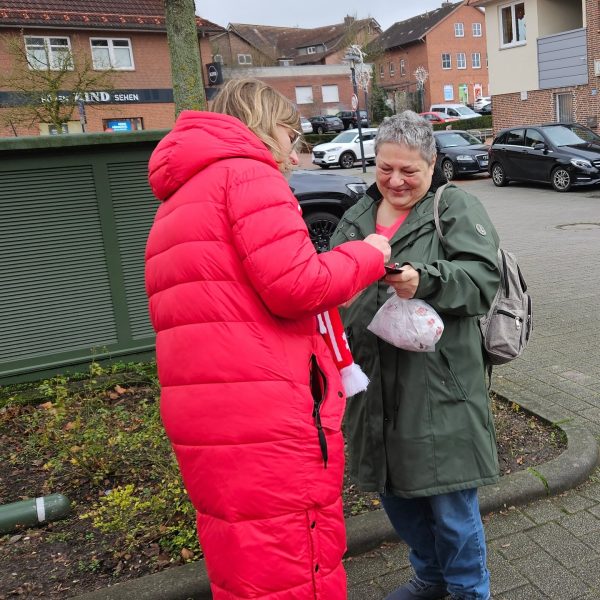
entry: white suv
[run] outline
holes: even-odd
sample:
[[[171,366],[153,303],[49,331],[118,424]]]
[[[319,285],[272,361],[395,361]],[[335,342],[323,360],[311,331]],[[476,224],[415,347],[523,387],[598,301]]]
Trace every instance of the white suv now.
[[[326,169],[333,165],[338,165],[342,168],[347,169],[353,167],[356,161],[361,159],[360,144],[358,129],[349,129],[336,136],[331,142],[320,144],[314,147],[312,151],[312,162],[324,169]],[[371,163],[375,161],[374,140],[377,132],[377,128],[362,128],[362,135],[364,154],[365,158]]]
[[[476,111],[478,111],[488,104],[491,103],[491,97],[489,96],[482,96],[478,98],[474,101],[473,108]]]
[[[439,104],[431,105],[430,112],[436,112],[443,113],[449,117],[464,119],[479,117],[480,115],[463,104],[454,103],[443,103]]]

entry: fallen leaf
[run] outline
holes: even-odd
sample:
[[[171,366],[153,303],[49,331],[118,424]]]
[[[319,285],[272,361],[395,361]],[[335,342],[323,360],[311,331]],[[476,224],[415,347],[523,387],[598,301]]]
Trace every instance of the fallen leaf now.
[[[117,394],[121,395],[127,392],[127,390],[119,385],[117,384],[114,388],[115,392],[117,392]]]
[[[193,559],[194,555],[194,553],[190,550],[186,548],[183,548],[180,553],[182,558],[185,560],[189,560]]]

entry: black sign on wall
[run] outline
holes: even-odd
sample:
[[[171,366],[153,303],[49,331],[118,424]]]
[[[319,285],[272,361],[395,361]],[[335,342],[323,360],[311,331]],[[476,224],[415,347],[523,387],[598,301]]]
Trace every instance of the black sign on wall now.
[[[222,63],[215,62],[206,64],[207,74],[207,81],[209,86],[218,85],[223,84]]]

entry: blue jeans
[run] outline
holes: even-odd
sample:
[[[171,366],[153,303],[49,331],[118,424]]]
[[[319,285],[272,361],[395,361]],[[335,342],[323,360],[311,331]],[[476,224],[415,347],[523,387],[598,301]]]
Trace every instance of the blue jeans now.
[[[490,583],[489,572],[486,566],[486,549],[484,532],[479,510],[477,489],[469,489],[440,495],[410,499],[389,495],[381,495],[382,503],[387,515],[399,536],[410,548],[410,561],[418,579],[431,584],[446,584],[449,593],[462,600],[487,600],[490,596]]]

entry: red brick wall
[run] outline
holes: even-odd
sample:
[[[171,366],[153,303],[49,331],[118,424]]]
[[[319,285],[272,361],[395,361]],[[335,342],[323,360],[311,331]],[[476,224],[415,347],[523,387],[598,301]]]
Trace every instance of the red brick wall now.
[[[78,32],[67,30],[61,32],[54,30],[24,30],[25,35],[69,37],[76,61],[78,56],[87,56],[91,61],[90,37],[130,38],[131,42],[135,70],[117,72],[113,80],[112,87],[116,89],[172,89],[169,51],[165,33],[145,33],[113,31],[94,31]],[[111,118],[142,117],[144,129],[158,129],[171,127],[174,122],[174,105],[170,103],[152,103],[150,104],[115,104],[96,107],[91,105],[86,106],[87,130],[91,132],[102,131],[102,118]],[[204,78],[206,74],[204,65],[213,59],[209,38],[200,38],[200,49]],[[4,44],[0,43],[0,69],[4,73],[11,70],[11,60],[5,49]],[[38,135],[40,130],[37,126],[30,129],[20,126],[16,129],[19,135]],[[10,126],[4,128],[0,127],[0,137],[13,136],[14,132]],[[0,42],[7,38],[5,34],[0,37]],[[4,88],[0,87],[0,91],[11,91]],[[8,111],[0,109],[0,115]],[[77,112],[72,119],[78,120]],[[16,32],[17,36],[22,39],[20,32]]]
[[[488,95],[488,70],[486,66],[486,60],[487,52],[486,48],[485,15],[477,8],[463,5],[451,14],[427,35],[427,48],[429,77],[426,84],[426,106],[444,101],[444,84],[452,85],[454,92],[454,102],[459,102],[458,93],[458,84],[468,84],[469,103],[474,102],[473,85],[477,83],[482,85],[483,96]],[[452,67],[449,71],[442,69],[441,53],[451,53]],[[456,55],[460,52],[466,53],[467,69],[457,69],[457,60]],[[473,70],[471,56],[475,52],[479,52],[481,57],[481,68]],[[458,21],[464,24],[464,37],[455,37],[454,26]],[[472,37],[472,23],[480,23],[482,28],[482,37]]]

